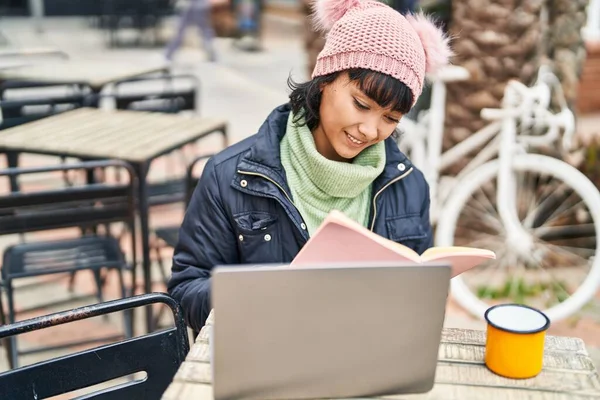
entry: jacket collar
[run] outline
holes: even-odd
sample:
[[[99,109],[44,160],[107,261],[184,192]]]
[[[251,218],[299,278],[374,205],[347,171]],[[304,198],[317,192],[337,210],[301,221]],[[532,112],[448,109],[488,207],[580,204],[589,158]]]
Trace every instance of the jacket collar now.
[[[405,174],[413,168],[413,165],[406,155],[399,150],[396,139],[395,137],[390,137],[385,141],[386,155],[386,164],[383,171],[373,183],[373,193],[375,194],[391,181]]]
[[[289,192],[285,171],[281,163],[280,150],[280,142],[286,132],[287,122],[291,108],[289,104],[284,104],[274,109],[260,127],[256,136],[254,143],[239,161],[238,166],[238,170],[248,170],[266,175],[275,181]]]
[[[257,133],[255,142],[241,159],[238,165],[238,169],[254,171],[265,174],[289,191],[285,177],[285,171],[281,163],[280,150],[280,142],[286,132],[287,122],[291,109],[290,104],[286,103],[274,109],[262,125]],[[395,138],[391,137],[385,141],[386,155],[386,164],[383,171],[373,184],[373,193],[377,192],[389,182],[404,174],[414,167],[409,159],[399,150]]]

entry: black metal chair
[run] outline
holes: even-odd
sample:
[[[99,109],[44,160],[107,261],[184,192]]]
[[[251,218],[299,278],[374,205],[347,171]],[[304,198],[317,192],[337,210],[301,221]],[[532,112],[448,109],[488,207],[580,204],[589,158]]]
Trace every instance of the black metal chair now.
[[[129,309],[161,303],[166,304],[172,311],[175,321],[175,326],[168,329],[154,332],[150,334],[95,348],[13,370],[0,374],[0,391],[3,399],[20,400],[51,397],[90,387],[94,385],[143,371],[147,374],[146,379],[133,380],[84,395],[79,399],[142,400],[160,399],[189,351],[187,331],[179,305],[168,295],[160,293],[153,293],[108,302],[27,320],[13,324],[0,327],[0,339],[49,327]]]
[[[102,98],[113,98],[115,109],[169,113],[179,113],[183,111],[191,111],[197,114],[198,108],[198,99],[200,91],[200,81],[195,75],[173,75],[169,73],[161,73],[161,74],[121,80],[112,84],[112,90],[102,94]]]
[[[46,83],[22,81],[6,81],[0,84],[0,131],[9,128],[44,118],[66,111],[89,105],[91,100],[91,89],[87,84],[77,83],[68,84],[56,83]],[[9,167],[18,167],[19,153],[14,151],[5,151]],[[18,185],[15,179],[11,179],[11,187],[14,191],[18,190]],[[61,162],[65,163],[65,157],[61,157]]]
[[[178,113],[184,111],[192,111],[197,114],[198,108],[198,98],[200,94],[200,81],[195,75],[171,75],[170,73],[160,76],[143,77],[119,81],[114,86],[114,97],[117,109],[125,109],[156,112],[171,113]],[[140,84],[147,86],[153,83],[157,84],[162,84],[163,88],[143,91],[135,90],[135,85],[141,86]],[[127,93],[127,86],[129,86],[131,92]]]
[[[156,228],[154,231],[155,240],[153,244],[162,276],[163,280],[166,284],[168,277],[166,273],[160,252],[165,246],[160,244],[163,243],[168,247],[175,247],[178,241],[179,225],[174,225],[172,226],[168,226]],[[185,183],[185,193],[184,202],[186,209],[194,190],[198,182],[199,178],[194,172],[199,162],[208,160],[212,155],[209,154],[200,156],[194,159],[189,165],[186,172]]]
[[[109,38],[109,46],[116,47],[122,44],[119,39],[119,30],[124,27],[134,28],[139,32],[134,44],[138,46],[142,44],[142,36],[145,31],[153,30],[153,40],[152,44],[156,45],[159,41],[159,29],[162,22],[166,17],[174,13],[174,1],[168,0],[104,0],[100,18],[100,26],[108,30]]]
[[[154,231],[154,237],[151,243],[151,247],[155,252],[157,261],[163,282],[166,286],[169,277],[165,269],[161,254],[162,249],[168,247],[173,248],[177,245],[180,224],[155,228]],[[186,172],[185,183],[185,192],[184,203],[186,208],[191,198],[198,181],[199,177],[194,172],[199,162],[208,160],[212,155],[201,155],[194,159],[189,165]],[[162,315],[162,309],[155,316],[155,322],[154,326],[161,326],[160,322]],[[194,331],[194,338],[199,333]]]
[[[195,75],[173,75],[167,73],[156,76],[141,77],[118,81],[112,85],[111,89],[101,95],[102,99],[112,100],[115,108],[121,110],[127,110],[175,114],[188,111],[194,114],[198,115],[198,101],[200,94],[200,81]],[[185,200],[185,178],[176,177],[163,181],[150,183],[148,189],[148,200],[150,206],[155,206],[175,203]],[[164,157],[173,157],[178,160],[182,159],[180,149]]]
[[[75,174],[79,172],[82,178],[89,182],[94,171],[114,168],[127,171],[129,175],[128,181],[123,183],[86,183],[70,187],[44,188],[28,191],[9,192],[0,196],[0,235],[29,233],[75,227],[87,233],[79,237],[50,241],[20,243],[9,247],[4,251],[0,286],[6,293],[8,301],[8,323],[15,323],[15,310],[13,281],[21,278],[64,273],[73,273],[84,270],[92,271],[96,281],[98,301],[103,301],[102,288],[105,282],[103,271],[114,270],[119,275],[121,296],[126,297],[129,293],[123,281],[123,271],[130,270],[135,283],[135,269],[128,264],[122,251],[118,239],[110,234],[109,224],[122,223],[132,236],[132,265],[136,264],[135,243],[135,228],[137,179],[129,164],[117,161],[99,161],[47,167],[22,169],[17,168],[0,170],[0,178],[30,175],[40,173],[59,172]],[[52,348],[41,348],[24,351],[18,351],[16,340],[13,336],[8,344],[10,364],[13,368],[18,366],[18,355],[50,350]],[[132,336],[132,316],[125,315],[125,336]],[[83,344],[79,342],[51,347],[60,348]],[[107,338],[88,339],[82,343],[98,342]],[[105,225],[105,234],[99,235],[96,229]],[[0,303],[0,318],[5,321],[4,310]]]
[[[88,105],[89,97],[92,91],[88,85],[83,83],[73,83],[69,84],[16,81],[5,81],[0,86],[0,129],[5,129],[50,116],[58,113]]]

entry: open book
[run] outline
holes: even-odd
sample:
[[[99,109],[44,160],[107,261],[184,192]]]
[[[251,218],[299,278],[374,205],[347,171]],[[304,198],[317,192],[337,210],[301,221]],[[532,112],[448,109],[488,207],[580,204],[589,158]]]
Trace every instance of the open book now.
[[[408,247],[385,238],[369,230],[340,212],[334,210],[326,218],[291,263],[291,265],[302,265],[328,263],[353,262],[385,262],[400,261],[418,263],[424,263],[436,261],[448,263],[452,266],[452,278],[490,259],[496,259],[495,253],[489,250],[465,247],[432,247],[420,255]]]

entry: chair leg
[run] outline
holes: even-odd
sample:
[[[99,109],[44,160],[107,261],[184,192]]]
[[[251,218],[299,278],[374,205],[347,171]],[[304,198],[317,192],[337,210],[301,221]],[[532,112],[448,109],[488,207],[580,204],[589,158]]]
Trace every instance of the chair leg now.
[[[9,338],[7,350],[10,368],[14,369],[18,368],[18,347],[16,335]],[[8,280],[6,283],[8,302],[9,323],[11,324],[15,322],[15,315],[14,294],[11,280]]]
[[[6,317],[3,304],[2,295],[2,290],[0,290],[0,324],[5,325],[6,325]]]
[[[124,311],[124,330],[125,338],[129,338],[133,337],[133,317],[132,310],[130,309]],[[118,267],[117,271],[121,293],[121,298],[127,298],[127,291],[124,280],[123,273],[123,269]]]
[[[76,271],[71,271],[70,274],[68,288],[69,293],[73,293],[74,289],[74,285],[75,281]]]
[[[72,187],[74,183],[71,179],[67,170],[63,171],[63,181],[67,187]],[[61,161],[59,162],[63,165],[65,165],[67,162],[67,157],[65,156],[61,156],[60,159]]]
[[[1,289],[0,292],[0,324],[2,325],[6,325],[6,317],[3,304],[2,296],[3,294]],[[0,342],[0,346],[4,347],[6,351],[7,357],[8,359],[9,357],[11,348],[9,339],[4,339]]]
[[[92,270],[96,284],[97,290],[97,298],[99,303],[104,303],[103,288],[104,284],[104,280],[101,274],[101,269],[96,269]],[[106,314],[102,316],[105,321],[108,320],[108,314]]]
[[[7,163],[9,168],[14,168],[18,167],[19,159],[19,152],[9,151],[6,154]],[[11,175],[9,178],[11,192],[17,192],[21,189],[18,181],[18,175]]]
[[[102,289],[103,289],[101,273],[100,274],[100,269],[95,269],[93,270],[94,278],[96,283],[97,291],[97,298],[99,303],[100,303],[104,302],[103,293]]]
[[[155,250],[160,273],[164,283],[165,283],[166,286],[168,282],[168,277],[165,271],[163,262],[160,250],[160,246],[157,242],[155,246]]]

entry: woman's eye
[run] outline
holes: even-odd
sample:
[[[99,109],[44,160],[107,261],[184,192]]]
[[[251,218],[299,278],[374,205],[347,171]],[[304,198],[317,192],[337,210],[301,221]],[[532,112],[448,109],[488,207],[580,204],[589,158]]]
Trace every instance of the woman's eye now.
[[[361,110],[368,110],[369,108],[369,107],[361,103],[355,99],[354,98],[354,103],[357,108]]]
[[[392,123],[398,124],[399,122],[399,120],[395,118],[391,117],[387,117],[388,120]]]

